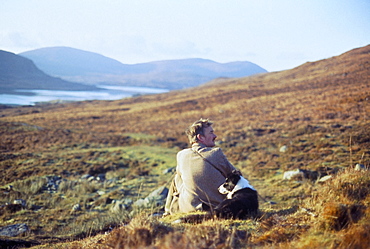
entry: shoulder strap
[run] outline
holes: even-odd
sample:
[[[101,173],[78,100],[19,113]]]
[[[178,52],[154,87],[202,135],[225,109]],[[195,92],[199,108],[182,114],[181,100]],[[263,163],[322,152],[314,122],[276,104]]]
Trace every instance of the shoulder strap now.
[[[226,177],[223,172],[219,169],[212,163],[197,151],[193,149],[192,149],[195,153],[199,155],[202,159],[211,165],[217,170],[226,178]]]

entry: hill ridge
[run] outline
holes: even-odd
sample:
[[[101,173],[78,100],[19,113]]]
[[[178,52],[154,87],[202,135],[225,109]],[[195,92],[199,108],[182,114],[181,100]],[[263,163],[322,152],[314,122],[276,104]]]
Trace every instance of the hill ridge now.
[[[118,61],[99,54],[73,48],[65,47],[48,47],[24,52],[19,54],[34,61],[41,69],[50,74],[68,80],[81,82],[87,84],[100,84],[100,83],[131,86],[136,86],[155,87],[169,89],[180,89],[195,86],[218,77],[235,77],[246,76],[258,73],[266,72],[266,70],[255,64],[247,61],[241,62],[219,63],[211,60],[198,58],[193,58],[174,60],[165,60],[133,64],[124,64]]]
[[[59,78],[48,75],[42,71],[35,65],[33,61],[29,59],[15,54],[7,51],[0,50],[0,85],[1,93],[15,93],[15,90],[30,90],[34,89],[55,90],[96,90],[96,88],[92,86],[89,86],[78,83],[69,82]]]

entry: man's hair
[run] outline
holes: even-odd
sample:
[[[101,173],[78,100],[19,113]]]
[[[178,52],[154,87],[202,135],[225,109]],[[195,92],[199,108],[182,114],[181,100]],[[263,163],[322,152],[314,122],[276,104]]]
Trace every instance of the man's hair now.
[[[213,123],[208,119],[204,119],[202,118],[200,119],[187,128],[185,132],[188,137],[190,144],[192,144],[198,142],[198,141],[197,134],[204,135],[204,128],[206,128],[212,125]]]

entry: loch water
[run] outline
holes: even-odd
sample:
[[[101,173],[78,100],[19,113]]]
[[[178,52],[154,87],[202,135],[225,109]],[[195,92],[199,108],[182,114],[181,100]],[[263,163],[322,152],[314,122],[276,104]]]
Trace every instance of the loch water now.
[[[81,101],[90,100],[116,100],[129,97],[146,94],[157,94],[167,92],[169,91],[165,89],[142,87],[119,86],[107,85],[98,85],[97,87],[102,90],[92,91],[71,91],[49,90],[17,90],[17,94],[0,94],[0,104],[15,105],[33,105],[51,102]]]

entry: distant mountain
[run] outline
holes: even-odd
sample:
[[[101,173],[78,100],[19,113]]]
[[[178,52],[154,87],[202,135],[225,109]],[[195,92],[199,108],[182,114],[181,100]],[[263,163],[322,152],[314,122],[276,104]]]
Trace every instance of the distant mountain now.
[[[59,78],[53,77],[46,74],[38,68],[35,65],[31,60],[7,51],[0,50],[0,93],[14,93],[14,90],[24,89],[27,90],[37,89],[58,90],[97,90],[94,86],[85,85],[83,84],[70,82],[63,80]]]
[[[42,70],[51,75],[60,77],[66,80],[74,81],[89,84],[109,84],[129,86],[133,86],[154,87],[170,89],[180,89],[199,85],[219,77],[242,77],[267,72],[266,70],[257,65],[247,61],[243,62],[219,63],[210,60],[202,59],[193,59],[171,60],[134,64],[124,64],[116,60],[94,53],[67,47],[48,47],[20,53],[20,55],[30,59]]]
[[[107,74],[120,74],[129,68],[118,61],[115,60],[96,53],[65,47],[51,47],[49,48],[43,48],[25,52],[18,54],[24,57],[31,59],[40,69],[49,74],[55,76],[85,76],[85,75],[102,73]]]

